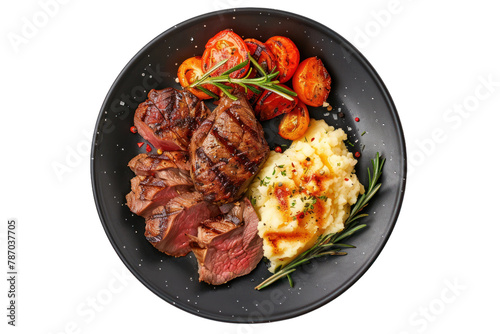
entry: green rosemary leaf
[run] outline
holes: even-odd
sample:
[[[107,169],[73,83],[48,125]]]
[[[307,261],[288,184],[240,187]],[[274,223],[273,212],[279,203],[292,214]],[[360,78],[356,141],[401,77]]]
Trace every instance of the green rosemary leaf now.
[[[248,86],[248,89],[254,93],[256,94],[260,94],[262,91],[252,86]]]
[[[358,225],[339,235],[335,240],[335,242],[337,242],[350,236],[359,230],[364,228],[368,225],[364,224],[362,225]]]
[[[243,68],[248,64],[248,60],[247,60],[243,62],[242,62],[227,70],[222,73],[221,76],[229,75],[229,74],[239,70]]]
[[[197,86],[196,89],[198,89],[208,95],[215,99],[219,99],[219,96],[214,93],[211,91],[207,89],[202,86]]]
[[[287,275],[287,276],[289,283],[290,287],[293,287],[294,285],[293,281],[290,274]]]

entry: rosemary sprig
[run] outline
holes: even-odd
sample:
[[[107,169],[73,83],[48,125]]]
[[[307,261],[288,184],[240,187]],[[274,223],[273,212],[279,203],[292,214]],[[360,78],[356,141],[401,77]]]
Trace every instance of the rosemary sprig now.
[[[261,93],[255,86],[264,90],[268,90],[280,95],[289,100],[293,100],[293,96],[297,95],[296,93],[288,89],[278,85],[279,81],[275,78],[280,74],[274,67],[270,74],[267,74],[254,58],[248,55],[249,59],[225,71],[219,76],[212,77],[211,74],[227,62],[229,59],[224,59],[215,65],[208,71],[197,81],[188,86],[191,88],[196,87],[212,97],[219,98],[214,94],[200,85],[211,84],[217,87],[226,95],[235,101],[238,98],[231,93],[232,87],[227,84],[236,84],[244,88],[246,93],[249,89],[250,90],[256,93]],[[248,71],[246,76],[242,78],[231,78],[230,74],[246,66],[249,62],[259,72],[261,76],[252,78],[248,77],[251,72],[251,67]]]
[[[356,247],[348,244],[338,242],[354,234],[364,228],[367,224],[360,224],[359,219],[369,215],[365,213],[360,213],[368,204],[369,201],[381,187],[381,183],[377,183],[381,175],[385,159],[380,159],[378,151],[372,162],[373,175],[368,167],[368,177],[369,179],[367,191],[359,197],[344,225],[344,230],[338,232],[320,236],[314,245],[309,249],[300,254],[293,260],[284,266],[278,267],[274,274],[255,287],[256,290],[260,290],[268,286],[284,277],[288,278],[291,287],[293,287],[293,282],[290,275],[301,265],[306,263],[315,258],[327,255],[344,255],[348,254],[339,250],[342,248],[351,248]]]

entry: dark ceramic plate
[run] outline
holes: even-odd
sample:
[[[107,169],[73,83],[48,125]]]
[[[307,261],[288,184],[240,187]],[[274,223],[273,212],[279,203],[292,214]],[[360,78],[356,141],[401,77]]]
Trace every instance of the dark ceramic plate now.
[[[114,249],[131,272],[148,288],[166,301],[193,314],[220,321],[235,322],[263,322],[280,320],[297,316],[315,309],[339,296],[363,275],[380,253],[393,229],[402,203],[405,186],[406,156],[403,132],[394,104],[385,86],[371,65],[349,42],[327,27],[304,17],[291,13],[267,9],[245,8],[215,12],[196,17],[171,28],[158,36],[137,53],[121,72],[108,93],[97,120],[91,161],[92,181],[95,200],[100,219]],[[367,184],[367,168],[377,151],[387,160],[382,178],[383,187],[367,209],[371,216],[364,221],[370,226],[349,241],[358,247],[350,250],[347,256],[326,258],[315,261],[294,273],[295,286],[291,288],[285,279],[261,291],[254,290],[255,286],[270,274],[263,262],[250,274],[216,287],[198,282],[196,258],[191,254],[183,258],[168,257],[154,249],[144,238],[144,219],[133,215],[125,204],[125,195],[129,192],[132,173],[127,167],[128,161],[137,154],[145,151],[145,145],[139,148],[140,136],[129,131],[136,106],[145,99],[147,93],[151,88],[180,87],[175,81],[178,66],[185,58],[202,54],[206,41],[224,28],[231,28],[245,38],[252,37],[264,41],[274,35],[291,36],[301,52],[301,60],[315,55],[322,59],[333,79],[332,90],[328,101],[334,109],[329,112],[324,108],[310,108],[311,117],[324,119],[333,126],[343,128],[348,135],[352,151],[362,152],[357,171],[363,184]],[[271,147],[285,143],[277,134],[277,119],[264,124],[266,137]]]

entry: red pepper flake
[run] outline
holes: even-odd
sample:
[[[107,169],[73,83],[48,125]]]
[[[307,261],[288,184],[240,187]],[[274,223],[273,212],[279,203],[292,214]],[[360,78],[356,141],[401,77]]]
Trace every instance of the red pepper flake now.
[[[292,167],[296,167],[295,166],[293,162],[291,163]]]
[[[356,151],[354,155],[357,159],[358,158],[362,155],[361,154],[358,150],[357,153]]]
[[[360,120],[359,116],[358,118],[357,116],[355,119],[356,122],[359,122]]]
[[[349,178],[345,178],[345,181],[349,181]]]
[[[314,136],[311,140],[312,143],[315,139]]]
[[[131,126],[133,127],[130,127],[130,131],[133,133],[137,133],[138,130],[137,129],[135,126]]]
[[[295,173],[296,171],[296,169],[293,169],[292,172]]]
[[[305,216],[304,212],[299,212],[301,213],[297,214],[297,216],[299,219],[303,219]]]
[[[282,148],[280,146],[276,146],[274,150],[276,151],[274,152],[281,153],[282,153]]]
[[[139,148],[143,146],[144,144],[144,142],[138,142],[137,144]]]
[[[152,149],[149,144],[147,144],[146,149],[147,152],[151,152]]]

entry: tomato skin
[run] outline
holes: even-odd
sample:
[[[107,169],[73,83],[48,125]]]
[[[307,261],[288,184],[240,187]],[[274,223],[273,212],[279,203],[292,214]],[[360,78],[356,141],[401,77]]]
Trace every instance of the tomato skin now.
[[[211,74],[211,76],[219,76],[225,71],[235,66],[244,61],[248,60],[248,49],[245,43],[241,37],[228,28],[218,33],[207,42],[202,58],[202,67],[204,72],[206,72],[219,62],[225,59],[229,59],[226,63]],[[229,76],[232,78],[239,78],[245,75],[251,64],[247,64],[246,66],[239,70],[231,73]]]
[[[325,67],[320,59],[316,57],[311,57],[302,61],[299,65],[293,77],[292,83],[294,90],[297,94],[299,99],[306,104],[310,106],[317,107],[322,106],[325,101],[326,101],[331,89],[331,78]]]
[[[248,38],[244,40],[249,50],[250,55],[255,59],[267,74],[270,74],[273,68],[277,67],[277,61],[275,56],[267,46],[262,42],[258,40],[252,38]]]
[[[266,41],[265,44],[271,51],[275,56],[277,60],[277,68],[280,73],[278,79],[280,83],[284,83],[291,79],[299,63],[300,58],[300,54],[298,49],[291,39],[283,36],[273,36]]]
[[[273,69],[277,68],[277,63],[276,59],[274,55],[266,45],[262,42],[256,39],[250,38],[244,39],[244,41],[248,48],[250,54],[259,64],[266,73],[270,74]],[[252,86],[260,91],[260,93],[256,93],[248,89],[246,95],[248,102],[253,106],[262,94],[264,91],[256,86]],[[250,78],[261,76],[261,74],[252,66],[251,73],[247,76]]]
[[[290,112],[298,103],[298,99],[294,96],[292,101],[289,100],[271,91],[265,90],[261,95],[257,101],[254,106],[254,110],[259,120],[263,121],[271,119],[281,114]],[[283,87],[287,87],[283,85],[279,85]]]
[[[294,140],[301,138],[304,135],[308,128],[310,119],[307,107],[302,101],[299,101],[296,107],[291,111],[284,116],[281,121],[279,125],[279,129],[278,134],[285,139]]]
[[[182,87],[186,87],[199,79],[204,73],[202,69],[202,64],[200,56],[195,56],[187,59],[179,66],[177,74],[180,83]],[[189,88],[189,91],[200,99],[208,99],[212,98],[212,97],[201,91],[196,88]],[[205,84],[203,87],[211,91],[218,96],[219,93],[219,89],[213,85]]]

